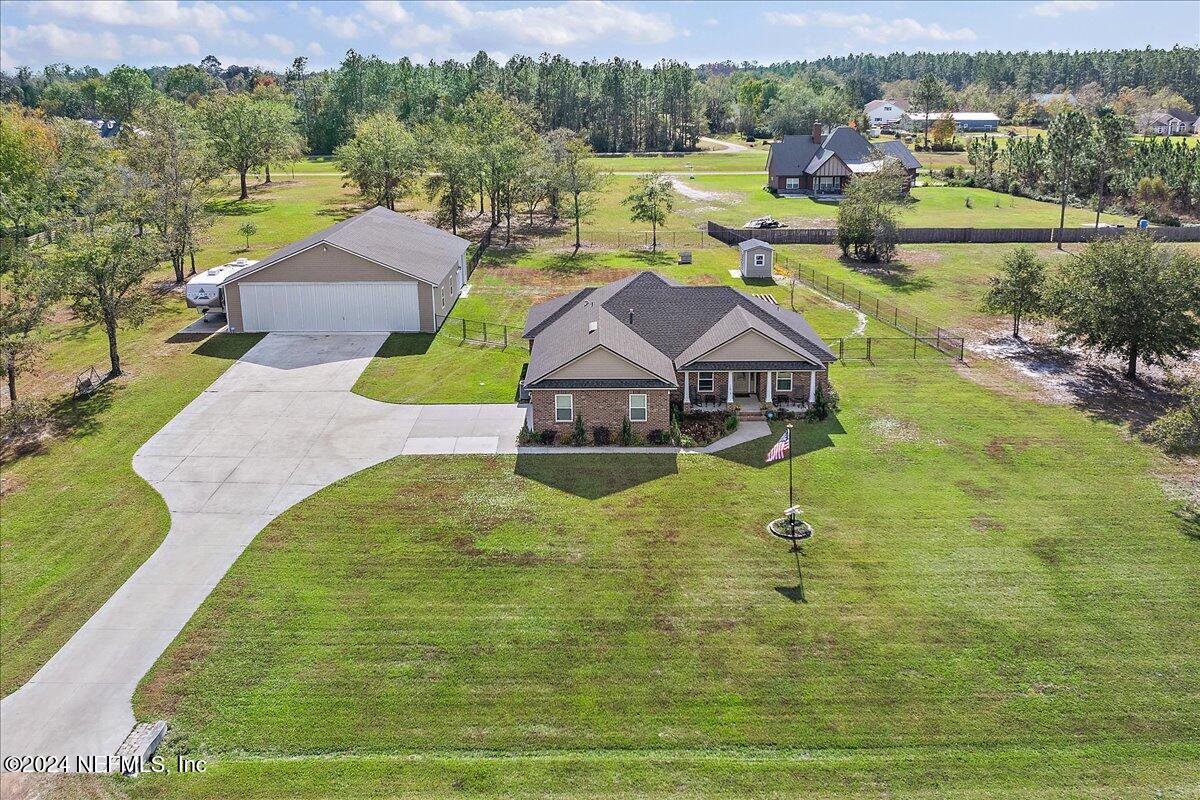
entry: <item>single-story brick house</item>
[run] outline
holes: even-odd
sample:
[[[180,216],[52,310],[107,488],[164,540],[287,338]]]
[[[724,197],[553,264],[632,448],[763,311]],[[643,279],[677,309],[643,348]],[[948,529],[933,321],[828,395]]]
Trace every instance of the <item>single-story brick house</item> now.
[[[286,246],[267,257],[229,275],[220,285],[230,332],[308,331],[405,332],[435,332],[444,321],[465,283],[468,241],[408,216],[380,207],[375,207]]]
[[[748,413],[760,413],[763,405],[801,407],[813,401],[818,385],[828,387],[827,366],[837,358],[801,315],[757,299],[728,286],[684,286],[650,271],[595,288],[586,288],[538,304],[530,310],[523,336],[530,341],[531,356],[521,393],[531,404],[533,430],[569,433],[578,415],[589,430],[599,425],[618,431],[626,417],[637,434],[669,430],[672,402],[689,411],[727,412],[735,406]]]
[[[921,164],[901,141],[893,140],[874,145],[852,126],[838,126],[826,134],[821,123],[815,123],[811,134],[786,136],[771,145],[767,163],[769,189],[779,195],[837,196],[841,194],[855,175],[877,171],[889,160],[895,160],[903,166],[908,177],[904,191],[909,191]]]

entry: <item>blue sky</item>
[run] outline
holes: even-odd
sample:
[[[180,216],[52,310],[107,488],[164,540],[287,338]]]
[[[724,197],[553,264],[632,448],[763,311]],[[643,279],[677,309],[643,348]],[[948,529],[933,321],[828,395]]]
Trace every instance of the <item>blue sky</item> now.
[[[311,2],[305,0],[193,2],[118,0],[0,0],[0,63],[6,70],[63,61],[106,68],[122,62],[140,66],[197,62],[211,52],[223,62],[283,68],[297,55],[307,55],[313,68],[336,65],[349,47],[393,61],[405,55],[416,60],[466,59],[482,48],[501,61],[516,53],[560,52],[575,59],[622,57],[651,61],[669,57],[696,63],[725,60],[770,62],[858,52],[1138,48],[1200,45],[1200,2],[1106,2],[1102,0],[1027,0],[1020,2],[863,2],[855,3],[753,2],[613,2],[609,0],[485,2],[390,0]]]

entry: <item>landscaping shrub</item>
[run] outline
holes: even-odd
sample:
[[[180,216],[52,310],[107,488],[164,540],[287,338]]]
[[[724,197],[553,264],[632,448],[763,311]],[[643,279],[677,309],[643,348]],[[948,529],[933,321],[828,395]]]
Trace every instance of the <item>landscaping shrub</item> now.
[[[681,438],[688,438],[695,442],[707,444],[725,435],[725,419],[719,414],[692,413],[680,418],[678,426],[681,433]]]
[[[737,429],[739,421],[736,414],[729,414],[725,417],[724,426],[727,433],[732,433]]]
[[[553,445],[556,439],[556,431],[553,429],[545,429],[538,434],[541,445]]]
[[[1169,453],[1180,454],[1200,451],[1200,384],[1191,383],[1183,389],[1183,399],[1180,405],[1172,409],[1147,427],[1142,434],[1144,438],[1156,444]]]
[[[657,446],[667,444],[669,440],[667,435],[660,429],[653,429],[648,432],[646,438],[647,444]]]
[[[631,427],[630,420],[626,417],[623,418],[619,437],[619,443],[623,446],[632,446],[635,442],[635,437]]]
[[[822,384],[817,384],[813,403],[806,412],[806,419],[810,422],[824,421],[830,414],[838,410],[839,397],[834,389],[825,390]]]
[[[575,421],[574,429],[571,436],[571,444],[575,446],[582,446],[586,444],[587,440],[586,430],[583,422],[582,415],[577,415]]]
[[[523,445],[531,445],[538,441],[539,437],[533,430],[528,427],[523,427],[519,433],[518,438],[518,444]]]
[[[595,426],[592,431],[593,443],[598,446],[608,446],[611,442],[611,432],[607,427],[601,426]]]
[[[678,414],[673,414],[672,417],[670,433],[670,440],[673,445],[677,446],[681,446],[682,434],[680,427]]]

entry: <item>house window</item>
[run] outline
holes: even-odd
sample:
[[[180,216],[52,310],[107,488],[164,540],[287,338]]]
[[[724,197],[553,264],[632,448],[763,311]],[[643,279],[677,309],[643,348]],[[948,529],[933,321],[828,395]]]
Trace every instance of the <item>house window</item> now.
[[[573,396],[569,394],[555,394],[555,423],[574,422],[573,403]]]
[[[643,422],[647,421],[647,394],[629,394],[629,418],[631,422]]]
[[[835,192],[840,190],[841,184],[841,176],[836,176],[832,177],[816,177],[816,190],[819,192]]]
[[[789,177],[785,179],[785,187],[788,189],[799,189],[799,178],[795,177]]]
[[[446,293],[444,289],[439,288],[441,308],[444,310],[446,306]]]
[[[754,259],[754,265],[758,267],[765,266],[765,261],[766,257],[765,254],[755,254]]]
[[[698,372],[697,388],[698,392],[710,392],[714,391],[714,374],[711,372]]]
[[[776,373],[775,386],[776,391],[781,392],[788,392],[792,391],[793,385],[793,378],[791,372],[781,373]]]

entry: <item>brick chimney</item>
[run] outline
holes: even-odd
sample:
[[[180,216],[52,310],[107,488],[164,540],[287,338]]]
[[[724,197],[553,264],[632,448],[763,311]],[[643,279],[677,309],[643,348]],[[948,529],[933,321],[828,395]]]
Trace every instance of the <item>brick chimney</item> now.
[[[820,145],[823,139],[823,127],[821,121],[817,121],[813,123],[811,136],[813,143]]]

